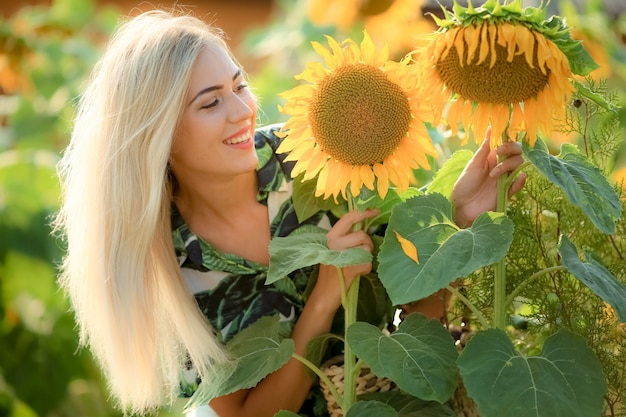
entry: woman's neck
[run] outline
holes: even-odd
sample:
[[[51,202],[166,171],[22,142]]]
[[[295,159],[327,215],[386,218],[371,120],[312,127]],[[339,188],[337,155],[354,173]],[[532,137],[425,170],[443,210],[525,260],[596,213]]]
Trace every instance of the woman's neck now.
[[[186,224],[193,233],[201,237],[221,252],[235,254],[241,257],[263,265],[268,265],[269,259],[270,223],[266,206],[257,201],[257,181],[255,172],[253,176],[244,175],[232,181],[206,185],[192,189],[181,187],[175,198],[177,206]]]

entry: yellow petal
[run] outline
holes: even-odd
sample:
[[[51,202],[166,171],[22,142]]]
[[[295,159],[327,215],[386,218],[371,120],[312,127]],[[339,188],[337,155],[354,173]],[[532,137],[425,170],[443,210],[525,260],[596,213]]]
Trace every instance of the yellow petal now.
[[[307,169],[304,176],[303,180],[307,181],[315,177],[319,171],[326,163],[328,156],[323,152],[318,149],[311,157],[307,165]]]
[[[471,123],[471,119],[473,112],[473,105],[471,101],[468,100],[464,101],[464,102],[462,114],[462,122],[465,130],[467,131],[470,129]]]
[[[480,43],[480,36],[481,32],[479,28],[474,25],[469,25],[465,30],[465,41],[467,44],[467,57],[466,62],[469,66],[473,60],[477,50]]]
[[[360,175],[360,171],[359,167],[351,167],[350,188],[350,190],[353,196],[358,196],[360,192],[363,185],[363,183],[362,179]]]
[[[459,66],[463,68],[464,62],[463,58],[464,54],[464,45],[465,41],[464,32],[463,28],[460,28],[458,32],[459,32],[455,39],[454,46],[456,50],[458,56],[459,62]]]
[[[510,126],[511,133],[513,134],[523,130],[524,126],[523,124],[524,116],[523,112],[519,103],[512,103],[512,112]]]
[[[525,58],[527,63],[530,68],[534,68],[533,61],[534,47],[535,39],[530,30],[523,26],[516,25],[516,39],[518,47],[520,52],[525,54]]]
[[[490,68],[493,68],[497,59],[496,49],[495,47],[496,43],[497,27],[495,24],[490,24],[488,25],[489,33],[490,55]]]
[[[419,264],[418,254],[417,249],[413,243],[407,239],[401,236],[398,232],[394,230],[395,235],[401,247],[403,252],[411,259],[416,263]]]
[[[300,74],[294,77],[295,79],[299,80],[303,80],[311,82],[314,82],[321,79],[326,76],[328,72],[320,62],[308,62],[304,71]],[[307,86],[306,84],[303,86]],[[310,88],[312,86],[308,86]]]
[[[334,68],[335,58],[331,52],[325,47],[318,42],[312,40],[311,44],[316,53],[322,57],[326,66],[330,68]],[[329,37],[326,38],[329,39]],[[330,39],[329,42],[330,44]]]
[[[480,65],[485,60],[489,53],[489,47],[488,34],[487,36],[488,31],[487,26],[490,25],[483,23],[481,29],[480,46],[479,55],[479,59],[476,65]]]
[[[510,115],[509,105],[500,103],[492,105],[491,118],[491,140],[492,144],[502,144],[502,137],[508,123]]]
[[[463,107],[463,100],[457,99],[451,106],[448,112],[448,122],[450,126],[452,135],[456,135],[458,133],[458,129],[459,123],[461,119],[461,111]]]
[[[537,42],[537,53],[538,65],[540,69],[545,76],[546,73],[545,62],[549,59],[551,55],[551,51],[547,44],[545,37],[540,33],[534,33],[534,36]]]
[[[374,188],[374,178],[375,180],[374,174],[371,167],[368,165],[362,165],[360,168],[360,176],[363,182],[363,183],[368,189],[373,190]]]
[[[515,33],[515,26],[511,24],[502,24],[500,32],[501,36],[507,49],[507,61],[510,62],[512,61],[515,55],[516,50]]]
[[[325,35],[325,37],[327,40],[328,44],[332,51],[333,57],[332,65],[328,65],[330,69],[334,69],[338,65],[342,63],[343,57],[343,49],[341,45],[333,38],[329,36]]]
[[[473,119],[473,125],[474,139],[477,144],[481,144],[484,139],[486,135],[486,131],[489,125],[490,113],[490,107],[491,107],[489,103],[479,103],[475,112]]]
[[[373,167],[374,173],[377,179],[377,188],[380,196],[384,199],[388,191],[389,183],[389,177],[386,169],[381,163],[376,163]]]

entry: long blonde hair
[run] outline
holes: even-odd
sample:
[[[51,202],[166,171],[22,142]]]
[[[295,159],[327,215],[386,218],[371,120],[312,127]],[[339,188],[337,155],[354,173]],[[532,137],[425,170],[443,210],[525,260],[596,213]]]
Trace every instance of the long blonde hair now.
[[[58,168],[62,189],[62,205],[54,225],[66,238],[67,252],[62,265],[59,283],[69,296],[79,329],[81,344],[90,348],[106,376],[111,392],[125,411],[144,413],[176,398],[181,368],[190,359],[201,376],[216,362],[227,360],[207,321],[201,314],[181,275],[172,244],[170,224],[171,184],[167,168],[171,144],[184,104],[192,67],[201,49],[208,45],[229,51],[219,31],[194,17],[150,10],[122,24],[111,40],[106,52],[94,69],[87,88],[80,99],[72,137]]]

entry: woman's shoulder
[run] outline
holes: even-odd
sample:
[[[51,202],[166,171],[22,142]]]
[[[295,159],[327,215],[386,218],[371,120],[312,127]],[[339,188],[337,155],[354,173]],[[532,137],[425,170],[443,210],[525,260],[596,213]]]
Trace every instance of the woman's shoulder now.
[[[283,127],[284,123],[276,123],[274,124],[267,125],[257,128],[255,131],[255,145],[257,149],[259,149],[268,145],[269,145],[273,152],[276,153],[276,151],[281,142],[281,138],[275,134]]]

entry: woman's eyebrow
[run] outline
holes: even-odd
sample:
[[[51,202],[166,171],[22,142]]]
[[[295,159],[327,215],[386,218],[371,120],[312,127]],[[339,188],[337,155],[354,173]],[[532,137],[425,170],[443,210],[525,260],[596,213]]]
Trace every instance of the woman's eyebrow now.
[[[198,92],[194,98],[188,103],[191,104],[196,100],[202,95],[216,90],[222,89],[225,87],[222,85],[213,85],[215,86],[210,86],[205,88]],[[233,81],[237,79],[242,74],[242,70],[238,69],[232,78]]]

